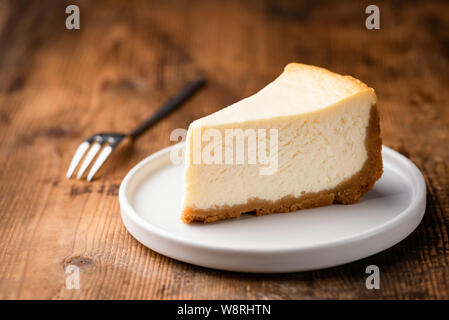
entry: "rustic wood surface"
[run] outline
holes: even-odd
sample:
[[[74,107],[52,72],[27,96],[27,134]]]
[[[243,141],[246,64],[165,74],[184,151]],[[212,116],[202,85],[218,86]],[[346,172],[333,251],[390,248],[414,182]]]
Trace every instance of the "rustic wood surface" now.
[[[70,1],[0,1],[0,299],[212,299],[324,299],[449,299],[449,244],[448,233],[449,211],[449,85],[449,3],[445,1],[374,1],[381,9],[381,30],[369,31],[364,27],[366,1]],[[427,185],[427,209],[423,222],[413,234],[391,249],[354,263],[319,271],[278,275],[244,274],[211,270],[176,261],[153,252],[133,239],[121,222],[117,193],[121,180],[130,168],[153,152],[170,145],[169,134],[174,128],[186,128],[190,122],[251,94],[275,78],[286,64],[292,61],[314,64],[357,77],[376,89],[378,95],[384,144],[406,155],[423,171]],[[179,110],[160,122],[132,146],[122,147],[105,166],[92,184],[65,179],[64,175],[76,146],[89,134],[103,130],[128,131],[150,114],[177,89],[199,73],[205,74],[209,82],[206,88]],[[65,29],[65,7],[73,2],[81,8],[81,30]],[[365,267],[370,264],[379,265],[381,272],[381,290],[365,289]],[[65,268],[69,264],[81,266],[81,290],[67,290]]]

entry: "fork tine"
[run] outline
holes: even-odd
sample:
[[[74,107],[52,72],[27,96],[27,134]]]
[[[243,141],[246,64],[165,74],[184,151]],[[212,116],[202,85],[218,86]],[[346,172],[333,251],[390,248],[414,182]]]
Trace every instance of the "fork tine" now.
[[[75,154],[72,159],[68,170],[66,174],[66,179],[70,179],[77,166],[90,145],[90,142],[86,141],[84,141],[84,142],[80,144],[75,153]]]
[[[111,145],[107,145],[100,153],[89,172],[87,176],[87,181],[90,182],[96,173],[101,167],[106,160],[112,152],[113,148]]]
[[[102,144],[98,142],[95,142],[90,149],[85,158],[77,174],[77,178],[80,179],[81,179],[85,171],[88,167],[91,162],[102,146]]]

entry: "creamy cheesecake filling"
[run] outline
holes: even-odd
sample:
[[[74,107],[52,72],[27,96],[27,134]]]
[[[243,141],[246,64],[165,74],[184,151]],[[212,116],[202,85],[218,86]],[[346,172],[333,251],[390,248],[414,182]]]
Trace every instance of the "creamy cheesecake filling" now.
[[[257,198],[263,200],[275,201],[287,196],[298,197],[306,193],[314,193],[324,190],[333,188],[356,173],[360,171],[367,159],[367,153],[365,142],[372,100],[366,100],[365,95],[358,95],[342,104],[321,110],[291,117],[280,118],[274,124],[264,120],[240,123],[237,127],[244,130],[248,128],[277,128],[279,133],[278,148],[278,168],[274,175],[260,175],[258,165],[193,164],[193,159],[191,154],[187,156],[186,171],[187,191],[183,206],[194,209],[215,209],[219,207],[245,204],[249,198]],[[192,134],[188,137],[187,150],[191,150]],[[213,127],[224,133],[226,125]],[[198,129],[206,130],[207,126]]]

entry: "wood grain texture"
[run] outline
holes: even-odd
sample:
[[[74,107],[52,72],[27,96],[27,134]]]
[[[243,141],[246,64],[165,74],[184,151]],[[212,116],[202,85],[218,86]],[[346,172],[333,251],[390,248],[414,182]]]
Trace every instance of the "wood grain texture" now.
[[[449,21],[447,1],[376,1],[381,10],[381,30],[369,31],[364,28],[366,1],[159,1],[0,1],[0,298],[7,299],[180,299],[253,299],[449,299],[449,147]],[[242,274],[212,270],[182,263],[160,255],[142,246],[129,235],[121,222],[117,193],[122,178],[130,168],[151,153],[170,144],[169,133],[176,128],[186,128],[190,122],[251,94],[275,78],[286,64],[293,61],[319,65],[340,73],[353,75],[375,88],[378,95],[384,144],[406,155],[423,171],[428,188],[427,210],[423,221],[416,231],[403,242],[379,254],[344,266],[311,272],[278,275]],[[197,73],[204,73],[209,80],[207,88],[153,128],[132,146],[122,146],[91,184],[63,178],[76,146],[89,134],[103,130],[129,131]],[[66,290],[64,267],[69,264],[81,266],[81,290]],[[65,6],[77,3],[81,10],[81,30],[65,29]],[[381,290],[365,289],[365,267],[370,264],[379,265],[381,272]]]

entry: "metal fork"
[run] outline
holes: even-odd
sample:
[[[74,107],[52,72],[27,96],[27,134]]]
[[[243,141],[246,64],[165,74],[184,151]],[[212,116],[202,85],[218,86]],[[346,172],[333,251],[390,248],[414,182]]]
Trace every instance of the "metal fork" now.
[[[75,170],[85,154],[87,152],[76,176],[79,180],[82,178],[84,173],[99,151],[101,150],[96,160],[87,175],[86,181],[91,181],[96,173],[107,159],[111,153],[124,138],[136,139],[157,122],[164,117],[177,108],[200,88],[204,85],[205,79],[201,77],[185,87],[182,91],[172,98],[153,115],[139,126],[135,130],[128,134],[120,133],[98,133],[91,136],[83,142],[77,149],[72,159],[66,175],[67,180],[71,178]]]

